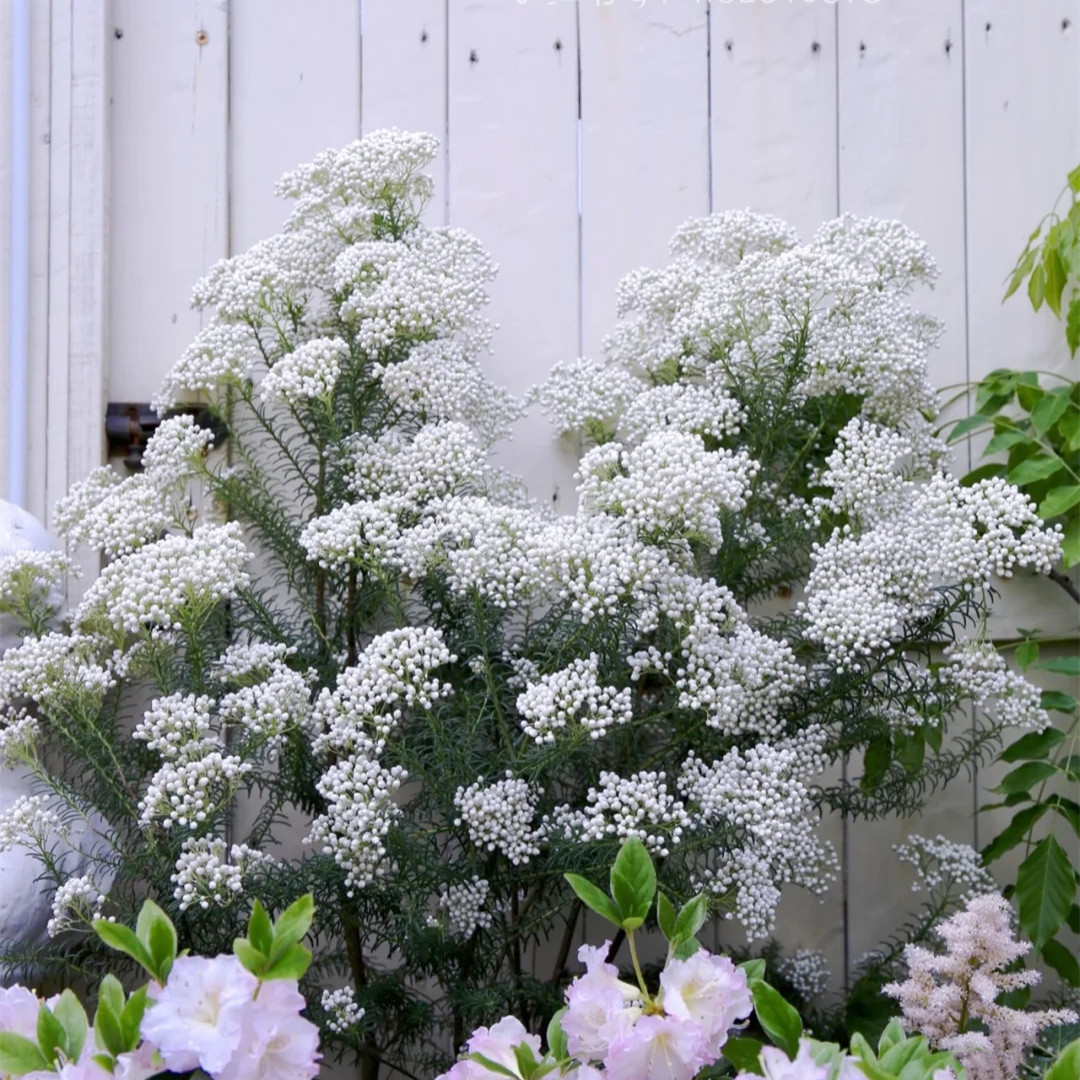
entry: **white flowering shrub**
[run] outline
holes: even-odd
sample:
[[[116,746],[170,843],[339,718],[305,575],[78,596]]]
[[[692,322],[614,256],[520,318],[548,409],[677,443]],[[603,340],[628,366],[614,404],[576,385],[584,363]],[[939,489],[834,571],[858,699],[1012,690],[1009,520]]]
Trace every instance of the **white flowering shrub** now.
[[[0,573],[0,606],[25,618],[26,638],[0,661],[3,761],[29,769],[75,815],[97,810],[111,825],[98,876],[67,886],[56,925],[69,933],[82,912],[131,915],[147,890],[173,914],[182,946],[207,956],[229,947],[256,891],[276,910],[311,889],[317,897],[316,962],[304,984],[332,1046],[359,1055],[369,1080],[383,1063],[424,1070],[511,1002],[526,1022],[556,1008],[580,912],[561,875],[604,867],[618,844],[634,837],[661,858],[664,887],[681,900],[703,888],[714,915],[737,919],[750,939],[769,932],[784,886],[824,891],[835,874],[835,853],[817,835],[823,809],[859,815],[909,810],[995,741],[1002,723],[1044,724],[1036,698],[986,660],[977,641],[996,577],[1048,569],[1060,548],[1024,497],[995,479],[964,488],[946,471],[925,360],[938,328],[910,304],[909,293],[936,273],[923,244],[899,223],[839,218],[802,244],[782,222],[745,213],[716,215],[679,229],[670,267],[628,275],[604,361],[564,361],[534,396],[561,432],[582,437],[578,512],[558,518],[530,504],[490,455],[522,407],[484,377],[478,358],[493,340],[483,305],[496,267],[474,236],[421,224],[434,138],[381,131],[288,173],[278,190],[294,204],[281,233],[212,268],[193,293],[206,325],[167,377],[156,403],[166,417],[147,448],[143,473],[122,480],[100,469],[69,493],[58,515],[70,542],[99,551],[107,563],[61,629],[50,629],[43,599],[58,567],[24,561]],[[859,750],[867,764],[855,784],[824,784],[826,765]],[[227,454],[211,450],[215,435],[172,407],[195,401],[228,433]],[[189,495],[196,483],[213,498],[216,513],[196,516]],[[951,725],[968,700],[980,704],[976,724]],[[307,839],[301,855],[281,842],[288,826]],[[548,940],[555,965],[533,964],[533,949]],[[64,866],[51,861],[45,880],[63,889]]]

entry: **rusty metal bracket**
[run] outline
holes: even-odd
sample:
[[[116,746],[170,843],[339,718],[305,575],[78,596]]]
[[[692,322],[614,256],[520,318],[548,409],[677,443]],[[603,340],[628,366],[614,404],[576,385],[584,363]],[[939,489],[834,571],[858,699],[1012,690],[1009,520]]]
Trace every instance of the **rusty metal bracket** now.
[[[200,405],[180,406],[170,410],[161,416],[151,408],[150,403],[110,402],[107,406],[105,425],[110,454],[125,453],[124,464],[129,471],[138,472],[143,469],[142,458],[146,444],[163,420],[171,416],[186,414],[194,417],[197,425],[211,430],[214,435],[214,445],[219,446],[227,436],[227,428],[209,408]]]

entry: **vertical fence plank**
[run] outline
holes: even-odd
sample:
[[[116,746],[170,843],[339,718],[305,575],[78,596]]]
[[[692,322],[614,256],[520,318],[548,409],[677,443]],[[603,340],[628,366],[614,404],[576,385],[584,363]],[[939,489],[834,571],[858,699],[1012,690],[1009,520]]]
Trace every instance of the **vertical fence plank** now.
[[[779,215],[795,227],[806,240],[821,223],[837,213],[837,92],[836,7],[824,5],[768,5],[756,3],[710,6],[710,86],[712,205],[714,211],[745,208]],[[787,889],[778,914],[777,937],[782,941],[824,952],[837,984],[845,960],[844,883],[839,879],[820,901],[799,890]],[[844,830],[835,815],[824,819],[818,832],[844,857]],[[837,767],[822,782],[837,783],[841,776]]]
[[[28,509],[44,522],[49,510],[46,500],[47,458],[45,444],[47,440],[48,381],[47,377],[48,323],[50,147],[51,72],[50,61],[52,0],[31,4],[31,11],[30,234],[29,338],[28,345],[29,381],[29,454],[27,483]]]
[[[1001,0],[966,0],[967,86],[967,206],[969,245],[968,297],[971,341],[971,378],[976,380],[998,367],[1060,372],[1076,378],[1076,363],[1069,359],[1062,325],[1046,308],[1034,314],[1023,292],[1001,304],[1007,278],[1031,231],[1051,208],[1064,187],[1066,175],[1080,160],[1080,0],[1019,7]],[[1037,625],[1048,634],[1077,633],[1077,607],[1059,587],[1045,580],[1009,582],[990,628],[995,635],[1013,636],[1017,626]]]
[[[46,463],[46,505],[51,508],[74,480],[81,479],[104,459],[104,420],[108,371],[108,264],[107,213],[109,186],[109,125],[107,62],[108,6],[101,0],[57,0],[52,6],[50,169],[49,182],[48,385]],[[69,584],[69,600],[74,602],[92,579],[97,560],[84,552],[76,560],[85,573],[81,583]]]
[[[963,18],[961,0],[918,0],[902,5],[849,5],[838,9],[839,207],[841,211],[903,220],[928,243],[942,273],[934,290],[919,290],[914,304],[943,320],[946,330],[941,346],[930,358],[931,379],[937,387],[954,387],[942,397],[956,392],[967,378],[966,298],[965,294]],[[849,942],[853,961],[901,925],[918,902],[906,888],[895,887],[908,876],[890,850],[912,831],[972,843],[974,784],[962,774],[934,798],[918,823],[892,817],[876,822],[852,822],[848,829],[849,895],[858,906],[849,921]],[[951,415],[964,415],[962,402]],[[966,458],[956,466],[966,471]]]
[[[230,111],[230,251],[236,254],[279,228],[289,209],[273,192],[280,175],[325,149],[342,146],[360,136],[360,0],[321,0],[316,4],[302,4],[289,0],[231,0],[231,65],[228,98]]]
[[[148,4],[133,0],[114,0],[108,42],[112,84],[110,279],[111,345],[110,400],[147,402],[200,325],[200,316],[188,308],[191,286],[210,264],[225,254],[227,230],[227,143],[228,25],[226,0],[201,0],[188,4]]]
[[[667,244],[676,227],[687,218],[709,213],[708,51],[708,10],[696,0],[673,0],[659,8],[645,8],[632,3],[604,6],[586,2],[580,6],[581,92],[582,321],[584,354],[599,358],[603,336],[611,331],[615,318],[615,289],[622,276],[641,265],[660,266],[668,261]]]
[[[837,78],[836,71],[836,7],[822,4],[779,5],[755,4],[711,5],[711,105],[713,208],[719,210],[746,208],[781,215],[805,236],[836,213]]]
[[[447,59],[446,0],[413,0],[405,7],[397,0],[363,0],[362,126],[364,132],[391,127],[434,134],[441,140],[439,152],[430,169],[435,185],[434,196],[424,215],[427,225],[445,224],[447,210],[446,193]]]
[[[500,266],[499,277],[491,289],[490,317],[500,324],[494,342],[495,358],[487,365],[491,375],[518,395],[543,378],[556,361],[574,358],[579,350],[579,259],[577,189],[578,78],[575,4],[523,4],[486,0],[449,8],[449,221],[478,235]],[[526,478],[533,496],[559,509],[571,504],[573,461],[556,456],[548,424],[535,413],[519,425],[504,464]]]
[[[969,269],[968,282],[972,379],[978,379],[997,367],[1059,372],[1075,380],[1077,362],[1069,360],[1062,324],[1046,309],[1034,314],[1023,291],[1002,305],[1006,280],[1027,239],[1064,187],[1066,173],[1080,162],[1080,0],[1059,0],[1054,4],[1017,6],[1001,0],[966,0],[966,132]],[[1017,626],[1036,626],[1049,636],[1078,637],[1077,605],[1051,581],[1023,576],[1007,584],[988,631],[997,638],[1015,637]],[[1009,822],[1009,810],[979,815],[980,843],[986,843]],[[981,800],[990,803],[989,789],[999,781],[1002,769],[997,766],[980,771]],[[1005,863],[998,871],[1003,880],[1016,868]]]

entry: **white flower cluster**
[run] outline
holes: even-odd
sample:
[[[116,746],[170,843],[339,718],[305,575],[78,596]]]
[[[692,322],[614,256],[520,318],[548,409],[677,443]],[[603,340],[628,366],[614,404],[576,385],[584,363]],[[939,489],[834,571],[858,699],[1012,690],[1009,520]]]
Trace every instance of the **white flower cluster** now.
[[[719,441],[738,434],[746,414],[736,400],[727,394],[721,384],[698,385],[687,382],[653,387],[638,394],[626,410],[619,425],[618,434],[623,441],[636,443],[644,440],[653,431],[669,428],[682,434],[695,435]]]
[[[997,891],[997,886],[989,872],[984,868],[980,854],[969,845],[953,842],[940,835],[933,838],[912,834],[902,843],[894,846],[898,859],[915,868],[916,877],[912,887],[913,892],[932,892],[944,886],[948,890],[958,887],[961,891],[959,897],[963,902],[974,896],[986,895]]]
[[[382,389],[394,403],[427,423],[460,422],[472,427],[485,447],[509,435],[512,423],[524,413],[521,405],[508,391],[489,382],[484,376],[477,362],[459,342],[437,339],[416,344],[405,359],[378,367]]]
[[[174,896],[182,911],[196,904],[205,911],[212,907],[226,907],[242,895],[244,876],[257,869],[265,871],[278,865],[273,857],[242,844],[233,844],[226,855],[226,842],[219,837],[190,837],[184,841],[171,880],[174,886]]]
[[[993,715],[998,722],[1004,725],[1042,729],[1050,724],[1050,718],[1041,705],[1040,690],[1022,675],[1011,671],[1003,658],[990,643],[981,641],[960,641],[945,650],[948,663],[939,670],[939,679],[957,688],[964,698]]]
[[[470,881],[441,887],[438,908],[445,913],[451,932],[464,938],[470,937],[476,930],[489,928],[492,924],[492,914],[486,907],[490,893],[490,884],[475,874]]]
[[[742,752],[737,746],[709,766],[692,754],[684,764],[678,788],[700,826],[729,826],[737,836],[727,852],[720,853],[703,875],[703,884],[718,895],[735,892],[735,911],[751,938],[763,936],[772,929],[779,896],[778,884],[795,883],[814,893],[822,893],[836,876],[836,854],[815,835],[816,818],[809,779],[824,769],[826,762],[822,752],[825,732],[811,726],[795,736],[772,744],[762,742]]]
[[[258,340],[253,330],[245,324],[213,320],[202,328],[167,375],[162,386],[150,404],[161,415],[189,396],[204,394],[215,400],[223,389],[240,384],[252,376],[259,355]]]
[[[351,986],[322,991],[320,1002],[327,1015],[327,1026],[334,1034],[345,1035],[365,1016],[365,1010],[357,1004],[354,990]]]
[[[662,653],[653,645],[629,658],[635,682],[646,672],[671,672],[673,684],[679,693],[678,706],[682,709],[705,712],[707,725],[731,735],[754,732],[773,738],[784,730],[783,710],[807,677],[786,640],[777,640],[741,621],[729,629],[727,617],[719,625],[708,618],[705,612],[697,611],[685,632],[679,654]]]
[[[35,755],[40,736],[40,728],[36,717],[24,711],[15,711],[9,705],[0,725],[0,768],[11,769],[27,761]]]
[[[647,436],[641,443],[628,450],[614,442],[593,449],[581,459],[579,493],[585,510],[626,516],[642,537],[654,542],[671,537],[697,538],[706,542],[714,552],[722,542],[721,512],[744,509],[746,490],[758,467],[744,452],[709,451],[700,436],[662,429]]]
[[[627,722],[632,716],[631,690],[600,685],[598,678],[599,657],[593,652],[587,658],[578,658],[568,667],[553,673],[542,675],[538,682],[531,683],[517,699],[517,708],[522,717],[521,728],[538,743],[554,743],[556,732],[565,728],[574,720],[594,739],[600,739],[611,726]]]
[[[13,552],[0,559],[0,612],[17,610],[29,605],[42,605],[56,612],[62,603],[62,588],[65,578],[76,571],[74,565],[63,553],[48,551],[27,550]]]
[[[333,292],[344,296],[339,312],[354,328],[357,346],[367,355],[380,356],[402,335],[417,339],[456,336],[471,352],[486,346],[492,334],[491,324],[477,313],[487,300],[486,287],[495,278],[496,266],[477,239],[461,229],[437,228],[417,232],[399,240],[364,240],[347,247],[333,264]]]
[[[48,846],[50,836],[63,833],[59,814],[51,807],[46,796],[19,796],[0,816],[0,854],[18,846],[44,849]]]
[[[564,805],[556,808],[551,817],[551,832],[561,834],[564,839],[587,842],[615,837],[622,841],[635,836],[661,857],[667,857],[693,823],[684,803],[668,790],[664,772],[644,771],[625,777],[605,771],[599,774],[600,788],[590,787],[586,797],[587,805],[583,810]]]
[[[796,950],[782,960],[779,966],[780,972],[804,1002],[810,1002],[822,995],[827,988],[831,974],[825,955],[815,950],[802,948]]]
[[[561,361],[555,364],[544,383],[530,391],[527,401],[538,402],[558,433],[586,432],[596,439],[599,434],[609,439],[614,433],[622,415],[631,401],[645,388],[645,384],[624,369],[600,364],[585,357],[572,361]]]
[[[261,679],[222,696],[218,706],[222,723],[236,727],[243,731],[249,742],[274,749],[280,746],[287,732],[298,728],[305,729],[311,726],[311,685],[315,678],[314,671],[298,672],[290,668],[282,659],[274,658],[265,665]]]
[[[453,799],[460,816],[454,820],[455,827],[466,826],[471,843],[480,851],[499,851],[514,865],[525,863],[540,852],[543,831],[534,829],[532,822],[536,815],[537,801],[542,792],[508,771],[505,778],[487,786],[483,776],[467,788],[459,787]]]
[[[197,424],[191,415],[183,414],[165,419],[160,423],[147,443],[142,456],[143,473],[151,484],[166,491],[180,485],[194,475],[197,465],[213,442],[213,431]]]
[[[154,701],[132,733],[134,739],[146,742],[148,749],[155,751],[163,758],[174,758],[188,752],[192,743],[201,745],[215,742],[212,737],[214,701],[209,696],[177,693]]]
[[[90,875],[69,877],[59,885],[54,894],[52,905],[52,915],[47,924],[48,937],[55,937],[67,930],[84,929],[101,916],[102,906],[106,898]]]
[[[341,373],[342,361],[349,356],[349,344],[341,338],[320,337],[303,343],[276,362],[263,379],[259,389],[263,401],[279,399],[293,406],[311,399],[318,399],[329,404],[336,383]]]
[[[88,628],[103,624],[117,631],[136,635],[149,624],[167,628],[178,627],[185,610],[195,606],[209,606],[232,597],[249,580],[244,568],[248,555],[238,523],[232,522],[223,525],[202,525],[189,536],[172,535],[143,547],[110,563],[86,593],[74,616],[75,628]]]
[[[902,507],[863,530],[848,524],[836,529],[825,543],[813,545],[813,568],[806,586],[807,599],[799,605],[807,620],[806,638],[826,645],[831,661],[842,666],[860,656],[888,650],[910,622],[931,615],[940,602],[940,586],[956,584],[978,588],[988,584],[992,574],[1009,577],[1018,565],[1046,573],[1060,553],[1060,533],[1044,530],[1028,497],[994,477],[964,489],[956,479],[939,473],[926,484],[908,483]]]
[[[373,743],[371,735],[381,741],[400,721],[403,709],[417,707],[428,710],[436,700],[446,697],[452,692],[452,685],[431,676],[432,670],[457,660],[444,643],[441,633],[433,628],[406,627],[376,636],[358,658],[357,663],[338,675],[335,689],[324,688],[315,705],[312,724],[321,732],[315,742],[315,750],[348,753],[356,746],[381,748],[381,743]]]
[[[50,704],[75,696],[83,699],[89,705],[96,700],[99,704],[104,694],[115,685],[115,675],[110,664],[101,660],[100,650],[92,637],[78,633],[66,634],[60,631],[53,631],[38,638],[27,637],[21,645],[8,649],[0,659],[0,700],[10,704],[26,698],[47,709]]]
[[[369,235],[373,224],[372,205],[391,190],[403,216],[415,215],[433,193],[432,181],[424,171],[437,153],[438,140],[430,135],[383,128],[338,149],[331,149],[317,154],[313,160],[283,175],[276,188],[279,195],[296,200],[296,204],[285,226],[286,230],[308,232],[315,228],[343,234],[349,241]]]
[[[346,874],[345,883],[348,897],[370,885],[384,873],[385,839],[394,821],[402,812],[392,799],[408,774],[399,765],[386,770],[371,754],[358,749],[351,756],[331,765],[317,782],[316,788],[326,801],[327,811],[314,820],[305,842],[319,847],[323,854],[331,855]]]
[[[245,776],[252,771],[252,764],[233,754],[223,754],[212,740],[200,740],[190,743],[178,754],[166,760],[151,779],[139,804],[141,828],[149,828],[156,824],[165,829],[180,828],[195,829],[230,801]]]

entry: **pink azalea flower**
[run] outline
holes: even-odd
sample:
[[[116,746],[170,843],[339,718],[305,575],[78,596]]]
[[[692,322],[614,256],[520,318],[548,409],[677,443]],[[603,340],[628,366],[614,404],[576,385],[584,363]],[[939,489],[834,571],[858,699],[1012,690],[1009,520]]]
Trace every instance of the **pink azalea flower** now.
[[[310,1080],[319,1072],[319,1032],[317,1026],[299,1015],[306,1002],[298,991],[296,982],[291,980],[275,980],[262,984],[258,996],[242,1014],[240,1045],[229,1062],[216,1076],[216,1080]]]
[[[508,1015],[490,1028],[480,1027],[472,1035],[465,1046],[468,1053],[477,1053],[511,1071],[516,1075],[520,1075],[513,1047],[523,1043],[531,1047],[536,1058],[540,1058],[540,1038],[535,1035],[530,1035],[518,1019]],[[462,1059],[437,1080],[492,1080],[497,1075],[479,1062]]]
[[[760,1054],[760,1060],[766,1080],[828,1080],[829,1069],[825,1066],[819,1065],[813,1060],[810,1044],[806,1039],[801,1039],[796,1059],[790,1059],[784,1051],[776,1047],[764,1047]],[[851,1068],[847,1059],[841,1070],[840,1077],[852,1076],[852,1080],[862,1071]],[[741,1072],[735,1080],[755,1080],[754,1074]]]
[[[628,1000],[638,1001],[637,989],[617,979],[618,969],[605,961],[610,941],[597,949],[583,944],[577,956],[587,967],[586,973],[573,981],[566,991],[567,1010],[560,1025],[567,1038],[567,1046],[571,1056],[588,1061],[603,1060],[613,1039],[630,1029],[640,1012],[636,1005],[628,1005]]]
[[[244,1014],[251,1003],[257,982],[234,955],[212,957],[181,957],[176,960],[166,985],[160,988],[151,983],[150,995],[156,1000],[148,1008],[142,1023],[142,1034],[157,1046],[167,1069],[174,1072],[184,1072],[199,1067],[212,1074],[217,1074],[226,1067],[240,1044]]]
[[[36,1025],[41,1002],[32,991],[22,985],[15,985],[9,988],[0,988],[0,1031],[11,1032],[36,1041]]]
[[[700,1067],[708,1063],[701,1028],[694,1022],[671,1016],[645,1015],[640,1018],[632,1028],[613,1039],[605,1063],[605,1077],[609,1080],[690,1080]]]
[[[752,1010],[752,1002],[745,974],[726,957],[712,955],[703,949],[684,960],[671,959],[660,976],[662,1007],[667,1014],[694,1022],[701,1030],[710,1061],[717,1058],[731,1028],[736,1022],[749,1016]]]

